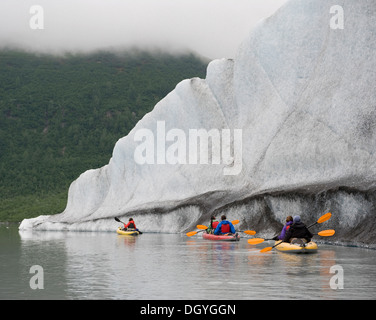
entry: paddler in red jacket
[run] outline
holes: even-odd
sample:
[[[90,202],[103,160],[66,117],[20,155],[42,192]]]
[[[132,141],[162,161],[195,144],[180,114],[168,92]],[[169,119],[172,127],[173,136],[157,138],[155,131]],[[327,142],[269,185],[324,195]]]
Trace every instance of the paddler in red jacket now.
[[[129,218],[129,222],[126,224],[124,224],[124,229],[122,230],[127,230],[128,228],[133,229],[135,229],[137,231],[139,230],[137,229],[134,221],[133,218]]]

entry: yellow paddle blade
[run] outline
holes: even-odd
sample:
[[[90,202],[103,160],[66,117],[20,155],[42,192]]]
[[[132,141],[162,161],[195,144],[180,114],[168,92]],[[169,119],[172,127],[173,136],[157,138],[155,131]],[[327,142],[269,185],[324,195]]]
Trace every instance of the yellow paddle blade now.
[[[193,231],[186,233],[187,236],[190,237],[197,234],[197,231]]]
[[[317,221],[317,223],[321,223],[326,221],[330,219],[331,217],[331,213],[329,212],[320,217]]]
[[[239,223],[241,221],[239,220],[234,220],[232,221],[231,221],[233,225],[235,225]]]
[[[266,252],[271,251],[273,247],[266,247],[259,252],[263,253]]]
[[[325,230],[318,232],[319,237],[320,236],[333,236],[335,234],[335,230],[331,229],[327,229],[329,230]]]
[[[255,235],[256,233],[256,231],[250,230],[247,230],[243,231],[243,232],[249,235]]]
[[[209,227],[202,225],[198,225],[196,226],[198,229],[205,230]]]
[[[258,244],[264,242],[264,239],[260,238],[255,238],[251,239],[248,239],[248,243],[253,245]]]

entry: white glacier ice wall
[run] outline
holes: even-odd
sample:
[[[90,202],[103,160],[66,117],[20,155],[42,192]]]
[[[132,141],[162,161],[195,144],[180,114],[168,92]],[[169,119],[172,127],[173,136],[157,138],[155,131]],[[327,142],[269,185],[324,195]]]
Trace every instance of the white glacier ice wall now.
[[[178,232],[194,226],[199,221],[205,221],[212,212],[226,212],[235,219],[241,217],[243,225],[253,225],[266,232],[277,230],[286,215],[295,212],[313,221],[326,210],[334,213],[333,224],[339,227],[337,234],[349,238],[347,231],[367,221],[375,221],[376,155],[376,102],[374,89],[376,82],[376,2],[366,0],[337,0],[291,0],[272,16],[262,21],[242,43],[234,60],[226,59],[212,61],[208,66],[206,79],[196,78],[182,81],[141,120],[129,134],[116,143],[111,160],[107,166],[83,173],[70,187],[68,203],[64,212],[58,215],[22,221],[21,228],[90,230],[94,228],[113,230],[113,216],[125,217],[134,216],[145,231],[160,231],[160,224],[154,224],[153,216],[163,219],[170,213],[170,231]],[[231,131],[231,141],[221,148],[234,152],[234,131],[240,128],[242,134],[241,173],[232,175],[224,175],[224,170],[234,168],[236,160],[222,158],[219,164],[161,164],[158,160],[166,160],[165,150],[155,143],[154,164],[139,164],[134,160],[135,151],[141,142],[135,140],[141,130],[149,129],[157,141],[159,130],[162,123],[167,148],[178,139],[168,135],[180,130],[188,137],[191,129]],[[330,26],[335,14],[331,9],[335,4],[344,10],[344,29],[335,29]],[[359,241],[376,242],[375,233],[365,237],[360,231]]]

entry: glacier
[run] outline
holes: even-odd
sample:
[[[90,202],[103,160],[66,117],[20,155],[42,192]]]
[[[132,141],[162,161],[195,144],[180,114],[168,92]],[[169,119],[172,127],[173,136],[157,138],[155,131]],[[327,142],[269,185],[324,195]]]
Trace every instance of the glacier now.
[[[253,228],[260,235],[274,235],[279,231],[286,216],[299,214],[306,223],[314,223],[323,213],[332,212],[332,218],[321,228],[336,228],[336,234],[330,241],[337,243],[355,243],[370,246],[376,245],[376,153],[376,2],[368,0],[290,0],[273,15],[261,21],[241,44],[234,59],[218,59],[208,63],[206,79],[195,78],[184,80],[137,123],[128,135],[118,140],[109,163],[104,167],[86,171],[70,185],[66,209],[60,214],[23,220],[19,229],[54,230],[113,231],[118,227],[113,217],[118,217],[124,221],[132,215],[140,230],[148,232],[182,232],[193,229],[197,223],[208,223],[210,215],[226,213],[229,219],[240,219],[240,229]],[[226,140],[222,138],[221,152],[234,155],[215,163],[183,163],[155,162],[141,164],[135,161],[135,150],[140,147],[139,133],[146,130],[157,138],[157,123],[164,123],[164,133],[171,133],[168,139],[152,144],[155,152],[153,159],[164,159],[166,150],[172,146],[179,152],[179,133],[187,133],[192,129],[233,133]],[[235,130],[241,130],[241,171],[235,174],[223,174],[235,166]],[[337,15],[343,14],[343,25],[340,29],[332,26],[342,18]],[[342,8],[343,12],[333,10],[333,6]]]

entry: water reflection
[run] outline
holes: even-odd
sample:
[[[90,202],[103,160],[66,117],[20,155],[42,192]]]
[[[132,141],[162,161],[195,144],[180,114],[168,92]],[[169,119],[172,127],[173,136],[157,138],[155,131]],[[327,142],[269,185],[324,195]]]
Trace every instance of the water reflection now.
[[[176,234],[144,234],[136,237],[120,236],[115,233],[97,232],[23,232],[14,232],[18,239],[13,239],[8,251],[2,236],[1,282],[2,286],[0,296],[16,299],[209,299],[373,299],[376,294],[376,251],[322,245],[316,254],[290,254],[274,251],[260,254],[260,249],[266,245],[250,246],[244,238],[237,242],[221,242],[205,240],[200,237],[190,238]],[[37,291],[30,289],[30,267],[35,264],[41,265],[45,273],[45,289]],[[345,273],[345,290],[333,290],[329,283],[332,276],[329,269],[334,265],[341,265]]]
[[[124,235],[117,235],[117,241],[118,245],[124,245],[134,249],[135,247],[136,241],[138,240],[138,236]]]

